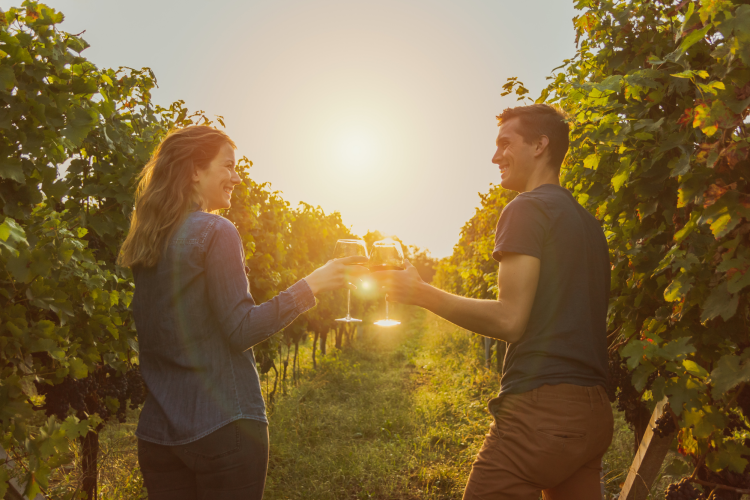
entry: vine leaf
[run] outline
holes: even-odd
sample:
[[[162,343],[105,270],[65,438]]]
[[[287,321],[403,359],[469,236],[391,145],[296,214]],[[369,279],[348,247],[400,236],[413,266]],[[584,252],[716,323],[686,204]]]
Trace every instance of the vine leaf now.
[[[704,323],[713,319],[720,317],[726,321],[730,319],[736,312],[739,301],[739,294],[732,294],[729,292],[726,280],[713,289],[703,305],[701,318],[701,322]]]
[[[721,357],[717,364],[717,366],[711,373],[709,381],[713,386],[712,394],[715,398],[719,397],[741,383],[750,381],[750,361],[744,360],[739,356],[732,354],[728,354]]]

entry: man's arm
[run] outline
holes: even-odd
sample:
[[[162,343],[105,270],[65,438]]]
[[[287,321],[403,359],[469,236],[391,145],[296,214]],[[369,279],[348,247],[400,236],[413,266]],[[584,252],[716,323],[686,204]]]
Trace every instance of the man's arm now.
[[[507,252],[503,254],[498,274],[498,300],[471,299],[454,295],[436,288],[422,281],[416,269],[409,264],[406,271],[394,271],[378,272],[373,275],[386,290],[390,301],[405,303],[422,307],[461,327],[484,336],[502,340],[513,343],[519,341],[526,329],[537,288],[540,269],[540,259],[527,255]]]

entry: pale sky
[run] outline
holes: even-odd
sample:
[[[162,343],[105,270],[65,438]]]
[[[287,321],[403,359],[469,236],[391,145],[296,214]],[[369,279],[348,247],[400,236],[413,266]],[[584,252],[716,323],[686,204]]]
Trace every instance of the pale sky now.
[[[496,114],[516,103],[514,96],[500,97],[506,77],[518,76],[537,97],[552,69],[574,55],[573,0],[246,0],[182,1],[164,0],[46,0],[46,4],[63,12],[66,18],[60,29],[82,35],[92,46],[82,54],[100,67],[151,67],[160,83],[153,98],[163,106],[182,98],[190,109],[225,116],[226,130],[238,145],[238,157],[245,155],[255,163],[250,173],[256,181],[268,181],[292,204],[302,201],[341,213],[345,223],[359,235],[374,229],[430,250],[435,257],[449,256],[463,226],[479,203],[478,194],[500,180],[498,169],[491,162],[497,130]],[[3,9],[22,3],[0,0]]]

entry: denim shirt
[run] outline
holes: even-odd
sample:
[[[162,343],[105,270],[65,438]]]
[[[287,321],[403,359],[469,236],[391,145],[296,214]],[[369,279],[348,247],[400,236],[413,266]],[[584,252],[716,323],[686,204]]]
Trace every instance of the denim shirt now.
[[[315,298],[306,282],[301,280],[274,298],[260,305],[253,302],[244,268],[244,252],[238,231],[230,221],[217,215],[197,211],[191,213],[170,240],[157,265],[153,267],[134,266],[135,291],[132,306],[139,339],[141,372],[149,392],[141,413],[136,433],[137,438],[164,445],[180,445],[197,440],[235,420],[248,419],[267,422],[259,378],[251,348],[287,326],[299,315],[315,305]]]

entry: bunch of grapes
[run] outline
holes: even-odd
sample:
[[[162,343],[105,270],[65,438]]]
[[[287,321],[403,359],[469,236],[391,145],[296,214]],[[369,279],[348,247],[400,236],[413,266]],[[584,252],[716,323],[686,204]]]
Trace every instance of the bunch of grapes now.
[[[693,484],[689,482],[688,478],[682,478],[679,482],[670,484],[665,491],[665,500],[706,500],[705,494],[694,487]]]
[[[728,421],[723,431],[724,436],[731,437],[736,430],[742,430],[747,429],[747,426],[743,420],[738,414],[734,413],[730,413],[728,417]]]
[[[608,376],[607,393],[611,403],[617,400],[617,388],[626,387],[630,384],[630,374],[625,363],[621,358],[618,351],[609,352],[608,359]]]
[[[750,384],[745,384],[741,389],[738,395],[737,400],[737,404],[746,418],[750,419]]]
[[[126,419],[127,403],[129,399],[131,408],[135,408],[144,402],[147,392],[138,367],[132,368],[124,374],[109,366],[104,366],[96,369],[88,376],[82,379],[76,379],[69,376],[64,378],[60,384],[50,385],[45,383],[35,382],[37,392],[45,397],[43,408],[48,416],[54,415],[59,419],[65,419],[72,408],[78,418],[84,419],[89,415],[96,413],[104,422],[115,416],[122,424]],[[107,403],[108,397],[118,401],[118,407],[114,415]]]
[[[750,486],[750,476],[734,472],[728,469],[724,469],[717,472],[711,470],[704,466],[698,472],[698,478],[711,483],[720,484],[740,489],[748,489]],[[712,494],[709,500],[740,500],[743,494],[731,490],[716,488]]]
[[[677,430],[677,426],[671,412],[667,406],[661,416],[656,419],[655,423],[655,427],[652,428],[653,432],[657,434],[661,438],[667,437],[671,435]]]
[[[611,402],[618,401],[617,406],[619,410],[625,413],[625,418],[631,428],[635,428],[637,422],[647,422],[650,418],[650,413],[647,407],[641,400],[640,394],[633,386],[631,380],[631,373],[617,351],[609,352],[608,396]],[[617,390],[619,387],[619,395]]]
[[[139,366],[135,366],[126,372],[127,386],[127,398],[130,402],[130,408],[135,409],[144,403],[148,392],[141,375]]]

